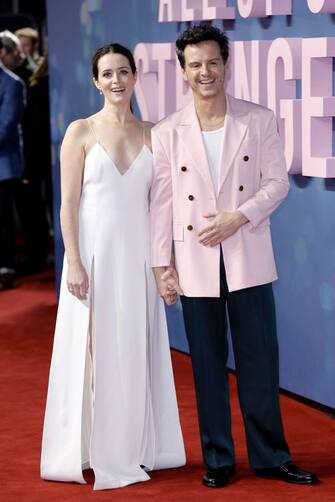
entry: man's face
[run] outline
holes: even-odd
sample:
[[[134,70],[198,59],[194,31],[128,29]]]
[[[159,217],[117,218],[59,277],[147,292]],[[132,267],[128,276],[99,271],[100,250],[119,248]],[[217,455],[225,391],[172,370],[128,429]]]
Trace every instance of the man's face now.
[[[225,72],[225,65],[222,58],[219,44],[215,41],[210,40],[201,42],[197,44],[187,45],[184,52],[185,62],[185,67],[183,71],[183,78],[189,83],[194,95],[203,98],[211,98],[216,96],[223,91]]]
[[[29,37],[23,36],[19,36],[19,39],[21,43],[21,47],[23,52],[26,56],[29,55],[33,56],[37,48],[37,43],[33,41],[33,39]]]
[[[14,70],[21,62],[21,54],[19,48],[9,50],[5,48],[1,48],[3,49],[0,49],[0,60],[4,66],[10,70]]]

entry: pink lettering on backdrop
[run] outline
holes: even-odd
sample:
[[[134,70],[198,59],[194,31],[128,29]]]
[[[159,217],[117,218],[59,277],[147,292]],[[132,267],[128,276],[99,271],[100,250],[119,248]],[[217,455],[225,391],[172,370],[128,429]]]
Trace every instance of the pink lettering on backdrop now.
[[[251,0],[237,0],[237,4],[240,15],[244,18],[255,17],[266,17],[266,0],[257,0],[259,1]]]
[[[335,159],[332,155],[332,119],[335,114],[335,98],[333,94],[333,59],[335,55],[335,37],[303,39],[302,44],[302,156],[302,173],[307,176],[330,177],[335,177]]]
[[[267,83],[268,107],[274,111],[277,117],[278,126],[279,132],[283,140],[285,147],[285,155],[287,164],[288,172],[292,174],[301,172],[301,100],[296,98],[296,80],[301,78],[301,39],[295,38],[280,38],[273,41],[268,53],[267,64]]]
[[[202,0],[179,0],[181,5],[181,18],[185,21],[192,21],[201,19],[201,6]]]
[[[251,59],[252,42],[236,41],[233,46],[231,44],[231,49],[234,48],[231,55],[231,64],[233,67],[233,93],[235,97],[247,100],[256,101],[254,102],[259,103],[259,92],[257,87],[253,89],[252,93],[250,82],[257,69],[254,68],[252,58]],[[232,63],[232,61],[238,61],[238,65]]]
[[[237,41],[231,43],[231,55],[227,67],[227,91],[236,97],[252,101],[272,108],[277,116],[279,131],[284,144],[288,170],[292,174],[301,173],[306,176],[335,177],[335,159],[332,155],[332,118],[335,114],[335,97],[333,97],[332,71],[335,54],[335,38],[300,39],[293,38],[269,40]],[[173,43],[144,44],[137,44],[134,52],[138,70],[138,79],[135,90],[137,100],[143,119],[155,122],[185,105],[191,98],[191,93],[184,81]],[[302,93],[301,99],[297,99],[297,81],[301,81]]]
[[[236,19],[236,10],[234,6],[228,4],[228,0],[159,0],[159,9],[158,22],[165,22],[190,21],[201,20],[230,19]],[[245,18],[256,17],[263,17],[275,15],[292,15],[292,0],[236,0],[237,8],[241,17]],[[335,4],[334,0],[306,0],[309,10],[313,13],[335,13]]]
[[[291,15],[292,13],[292,0],[266,0],[266,14],[267,16],[278,15]]]
[[[141,112],[142,119],[156,122],[163,118],[167,115],[184,106],[190,99],[190,91],[183,78],[175,52],[175,45],[172,43],[160,43],[150,44],[140,43],[135,47],[134,54],[138,71],[138,79],[135,88],[136,99]]]
[[[168,43],[158,43],[152,45],[152,56],[155,61],[157,61],[158,77],[157,83],[158,85],[158,120],[175,111],[176,107],[175,93],[169,91],[175,87],[175,71],[176,67],[175,60],[175,53],[174,44]]]
[[[335,4],[334,0],[307,0],[308,6],[311,12],[316,13],[314,14],[321,13],[335,13]]]
[[[254,17],[259,18],[268,16],[273,15],[285,15],[292,14],[292,0],[237,0],[237,4],[240,15],[244,18]]]
[[[267,54],[272,41],[266,40],[253,40],[255,41],[242,42],[238,41],[230,44],[232,57],[231,58],[233,84],[228,86],[226,89],[236,97],[243,99],[252,101],[259,104],[267,105],[267,90],[266,81],[263,76],[266,74]]]
[[[232,19],[236,19],[236,10],[234,6],[228,4],[228,0],[160,0],[159,7],[158,22],[165,22],[192,21],[199,20]],[[245,18],[254,17],[264,17],[272,15],[287,15],[292,14],[292,0],[236,0],[237,6],[240,16]]]
[[[159,9],[158,22],[185,21],[191,21],[204,19],[202,17],[202,4],[203,0],[160,0]]]
[[[190,100],[192,95],[190,87],[188,85],[185,81],[182,75],[182,71],[180,70],[180,66],[179,62],[176,56],[175,63],[176,61],[175,74],[175,81],[176,103],[176,110],[177,110],[185,106]],[[170,90],[173,92],[173,89]]]
[[[203,8],[202,19],[206,20],[221,19],[235,19],[235,8],[227,5],[227,0],[203,0]]]
[[[141,113],[142,119],[157,122],[158,120],[158,96],[157,73],[157,61],[154,61],[152,55],[152,48],[154,44],[147,44],[141,43],[136,45],[134,52],[134,57],[136,61],[138,77],[135,89],[136,99]]]
[[[176,1],[174,0],[160,0],[159,5],[158,22],[171,22],[175,20],[175,17],[180,17],[180,9],[178,13],[176,11]]]

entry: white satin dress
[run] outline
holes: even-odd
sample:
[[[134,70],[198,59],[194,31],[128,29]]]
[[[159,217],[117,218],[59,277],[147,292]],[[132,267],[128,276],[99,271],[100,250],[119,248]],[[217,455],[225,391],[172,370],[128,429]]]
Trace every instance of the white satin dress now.
[[[50,373],[42,443],[41,474],[43,479],[85,483],[82,471],[91,466],[95,475],[94,490],[115,488],[150,479],[147,472],[154,469],[174,468],[185,464],[185,454],[178,413],[169,347],[164,305],[157,291],[149,259],[149,196],[152,177],[152,153],[145,144],[123,176],[98,140],[86,156],[79,214],[79,236],[81,259],[90,277],[89,299],[82,302],[68,292],[66,282],[67,264],[64,260],[60,295]]]

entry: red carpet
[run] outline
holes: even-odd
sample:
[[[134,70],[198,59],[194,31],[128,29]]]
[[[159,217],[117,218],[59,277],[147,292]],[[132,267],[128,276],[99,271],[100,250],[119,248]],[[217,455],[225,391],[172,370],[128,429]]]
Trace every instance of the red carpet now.
[[[187,452],[188,465],[180,469],[153,472],[151,481],[121,489],[96,492],[92,491],[92,474],[88,475],[88,485],[68,484],[42,481],[39,477],[39,457],[45,398],[56,308],[53,279],[52,274],[42,274],[38,276],[22,279],[20,287],[14,290],[0,293],[1,393],[1,431],[0,502],[38,502],[127,501],[225,501],[229,502],[316,501],[335,502],[335,421],[326,415],[286,397],[282,397],[282,407],[287,437],[296,462],[306,468],[318,472],[322,484],[315,486],[295,486],[276,481],[264,480],[254,477],[248,466],[243,429],[237,401],[235,379],[231,377],[232,391],[232,408],[237,458],[237,474],[232,484],[223,489],[209,489],[202,486],[200,480],[203,472],[198,435],[190,361],[187,356],[174,352],[173,359],[181,417]]]

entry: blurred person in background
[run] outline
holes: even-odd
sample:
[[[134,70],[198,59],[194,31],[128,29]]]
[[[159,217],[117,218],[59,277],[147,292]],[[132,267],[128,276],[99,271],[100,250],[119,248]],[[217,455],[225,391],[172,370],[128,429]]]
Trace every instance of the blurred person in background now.
[[[51,190],[50,128],[48,86],[48,66],[47,59],[39,55],[39,34],[34,28],[26,27],[15,32],[21,51],[20,63],[16,65],[15,72],[26,84],[27,92],[27,103],[22,122],[24,153],[24,172],[22,178],[22,183],[18,185],[15,202],[20,221],[23,240],[23,247],[20,251],[17,265],[19,274],[35,273],[43,269],[47,262],[49,241],[49,231],[51,219],[47,217],[46,200],[51,208]]]
[[[20,59],[20,48],[13,34],[7,31],[0,33],[0,290],[7,289],[15,286],[15,232],[14,209],[13,205],[16,189],[23,172],[22,141],[20,124],[22,119],[25,103],[25,89],[24,82],[10,70],[14,69]]]
[[[52,226],[52,186],[51,171],[52,167],[51,154],[50,106],[49,101],[48,56],[46,53],[30,79],[31,106],[27,113],[31,116],[32,132],[35,131],[34,138],[34,144],[31,144],[30,154],[31,156],[31,165],[37,165],[43,184],[44,198],[48,213],[49,226]],[[29,163],[26,169],[29,170]]]
[[[15,35],[19,38],[21,45],[21,49],[25,56],[28,60],[33,70],[35,70],[41,61],[41,57],[39,53],[39,36],[38,31],[30,27],[26,27],[20,29],[15,32]]]
[[[39,36],[38,31],[30,27],[26,27],[20,29],[15,32],[15,34],[18,38],[20,42],[22,54],[21,64],[17,67],[15,73],[19,75],[25,82],[28,87],[29,84],[29,80],[34,72],[41,63],[43,58],[39,55]]]
[[[20,41],[18,37],[8,30],[3,30],[5,31],[0,32],[0,37],[2,42],[1,57],[1,64],[7,69],[11,71],[15,71],[22,63],[22,54],[21,50]]]
[[[25,243],[23,264],[21,263],[21,273],[33,273],[42,270],[47,263],[48,258],[49,238],[51,227],[52,215],[51,155],[50,120],[48,86],[48,60],[46,55],[37,67],[30,78],[27,90],[27,106],[25,111],[23,124],[25,165],[22,183],[19,190],[16,202],[23,230]]]

